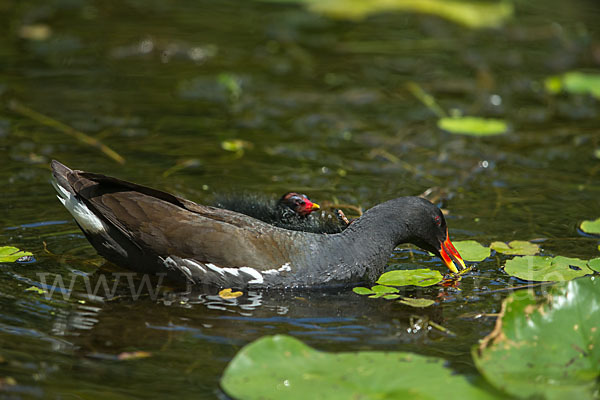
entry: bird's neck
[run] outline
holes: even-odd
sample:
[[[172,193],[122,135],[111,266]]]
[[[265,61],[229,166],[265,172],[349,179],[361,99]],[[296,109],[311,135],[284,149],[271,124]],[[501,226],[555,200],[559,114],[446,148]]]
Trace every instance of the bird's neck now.
[[[350,224],[343,232],[333,235],[328,235],[335,245],[337,260],[351,269],[356,276],[362,276],[371,281],[375,281],[382,273],[394,249],[398,244],[406,242],[409,238],[408,232],[402,222],[398,223],[398,215],[392,215],[384,209],[376,212],[368,212]]]
[[[382,246],[388,246],[392,250],[401,243],[405,243],[410,240],[410,233],[406,221],[401,212],[394,208],[390,207],[382,207],[387,203],[384,203],[369,210],[362,216],[350,224],[342,233],[347,239],[352,241],[378,243]]]

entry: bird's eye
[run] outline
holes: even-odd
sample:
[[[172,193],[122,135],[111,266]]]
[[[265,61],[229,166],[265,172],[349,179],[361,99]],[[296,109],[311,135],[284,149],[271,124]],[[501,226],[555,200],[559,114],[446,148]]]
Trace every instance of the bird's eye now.
[[[303,206],[305,206],[306,202],[302,200],[300,201],[298,201],[298,205]]]
[[[441,224],[441,218],[440,216],[436,216],[435,215],[434,220],[437,226],[440,226]]]

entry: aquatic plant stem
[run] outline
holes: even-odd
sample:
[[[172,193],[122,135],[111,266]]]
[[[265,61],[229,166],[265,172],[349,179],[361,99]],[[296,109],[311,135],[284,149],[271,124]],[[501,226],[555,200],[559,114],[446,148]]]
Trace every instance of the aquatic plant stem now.
[[[22,104],[15,100],[11,100],[8,105],[10,110],[46,126],[51,127],[72,137],[88,145],[96,148],[102,152],[107,156],[120,164],[125,164],[125,159],[115,151],[98,140],[68,125],[36,111]]]

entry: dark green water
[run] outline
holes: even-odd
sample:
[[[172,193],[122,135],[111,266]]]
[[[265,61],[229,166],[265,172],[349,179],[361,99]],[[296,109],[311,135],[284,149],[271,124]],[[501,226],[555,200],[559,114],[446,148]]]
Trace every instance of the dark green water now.
[[[544,92],[543,78],[569,70],[600,70],[600,7],[593,1],[536,1],[515,3],[515,17],[502,29],[474,31],[434,17],[389,13],[353,23],[321,17],[296,6],[254,2],[179,2],[54,0],[43,2],[6,0],[0,4],[0,185],[0,245],[12,245],[35,253],[36,263],[0,265],[0,378],[13,380],[0,386],[2,396],[55,398],[224,397],[217,383],[226,364],[244,344],[264,335],[286,332],[321,350],[402,350],[447,358],[451,367],[478,382],[469,349],[492,329],[494,318],[476,315],[497,313],[505,293],[491,291],[522,284],[502,272],[503,256],[492,256],[455,289],[425,289],[413,294],[440,299],[437,305],[424,311],[354,295],[350,290],[280,293],[252,293],[228,302],[203,293],[161,295],[158,301],[145,294],[135,299],[124,290],[111,302],[85,297],[84,276],[96,282],[101,261],[55,196],[49,181],[49,161],[54,158],[74,168],[100,172],[170,191],[197,201],[209,201],[213,192],[243,190],[275,195],[291,190],[306,192],[318,203],[335,199],[366,208],[393,197],[418,194],[433,186],[443,189],[452,240],[473,239],[481,242],[540,239],[544,253],[585,258],[598,257],[598,240],[581,235],[576,229],[582,220],[600,217],[600,162],[593,154],[600,145],[599,102],[587,96],[550,96]],[[446,110],[456,109],[471,115],[506,118],[512,130],[502,137],[476,138],[452,135],[436,129],[436,117],[405,88],[408,81],[419,83]],[[10,109],[12,100],[102,140],[126,159],[124,166],[58,130]],[[63,276],[67,286],[75,275],[74,295],[63,298],[57,291],[50,300],[27,288],[40,285],[40,272]],[[443,264],[420,251],[398,249],[390,262],[443,269]],[[413,315],[435,321],[457,334],[452,336],[410,322]],[[44,40],[30,39],[22,27],[39,24],[51,30]],[[243,152],[224,151],[221,143],[235,138],[249,143]],[[119,362],[117,355],[133,351],[150,352],[149,358]],[[176,163],[195,158],[196,166],[165,174]]]

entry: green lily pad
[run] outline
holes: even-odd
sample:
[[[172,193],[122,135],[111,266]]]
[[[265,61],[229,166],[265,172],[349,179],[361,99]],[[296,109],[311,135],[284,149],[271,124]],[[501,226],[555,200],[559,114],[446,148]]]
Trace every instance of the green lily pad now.
[[[453,243],[458,253],[462,256],[463,260],[470,261],[475,261],[477,262],[485,260],[486,258],[490,256],[490,248],[484,246],[477,242],[473,240],[468,240],[464,241],[458,241]]]
[[[19,261],[24,258],[33,256],[33,253],[25,251],[19,250],[18,248],[10,246],[2,246],[0,249],[0,262],[12,262]]]
[[[555,257],[537,256],[524,256],[522,257],[516,257],[507,261],[504,268],[506,273],[524,280],[533,281],[566,281],[589,274],[594,272],[587,267],[587,261],[576,258],[572,258],[559,256]]]
[[[558,76],[552,76],[547,78],[544,83],[547,91],[553,94],[557,94],[563,91],[574,94],[588,94],[600,99],[600,74],[591,74],[572,71]]]
[[[370,295],[369,298],[376,298],[383,297],[387,299],[389,298],[394,299],[401,296],[392,294],[397,293],[400,291],[396,288],[380,285],[375,285],[371,289],[364,287],[357,287],[353,288],[354,292],[360,295]],[[388,297],[390,296],[396,296],[394,297]]]
[[[434,285],[442,281],[443,277],[439,271],[427,269],[417,269],[413,270],[396,270],[387,272],[381,275],[377,281],[377,283],[381,285],[400,286],[406,286],[411,285],[425,287]]]
[[[446,117],[439,119],[437,124],[439,128],[450,133],[474,136],[491,136],[503,134],[508,131],[508,127],[505,121],[497,119],[488,119],[476,117]]]
[[[491,243],[490,248],[500,253],[511,255],[536,255],[539,251],[539,245],[526,241],[515,240],[508,243],[498,241]]]
[[[241,349],[225,370],[220,384],[228,395],[237,399],[286,399],[290,400],[321,399],[398,399],[402,398],[421,399],[489,399],[494,397],[472,385],[463,376],[457,375],[447,368],[443,359],[402,352],[377,352],[371,351],[359,352],[331,353],[318,351],[289,336],[278,335],[263,337]]]
[[[420,13],[435,15],[465,26],[471,28],[490,28],[502,26],[506,20],[513,15],[513,5],[509,2],[478,2],[455,0],[423,0],[417,1],[405,0],[296,0],[305,4],[312,11],[336,18],[349,19],[360,19],[372,14],[393,11]],[[280,2],[287,2],[291,0],[274,0]]]
[[[600,278],[589,278],[570,281],[553,287],[548,294],[537,297],[530,291],[521,291],[514,293],[505,300],[499,320],[494,331],[473,349],[473,357],[478,370],[493,385],[519,398],[572,399],[592,399],[597,395],[598,387],[597,379],[600,375],[600,303],[597,298],[600,288]]]
[[[394,293],[398,293],[399,290],[396,288],[380,285],[376,285],[371,288],[372,292],[373,290],[373,295],[370,296],[370,298],[375,298],[384,297],[385,295],[389,295]]]
[[[353,290],[354,293],[361,295],[371,295],[376,293],[372,290],[368,288],[364,287],[354,287]]]
[[[423,308],[431,306],[431,305],[435,304],[435,301],[430,299],[418,298],[411,298],[403,297],[402,299],[398,301],[399,303],[413,307],[418,308]]]
[[[588,261],[588,267],[593,270],[597,272],[600,272],[600,258],[595,258]]]
[[[581,223],[580,227],[582,231],[586,233],[591,234],[599,235],[600,233],[600,218],[597,219],[592,221],[590,220],[586,220]]]

